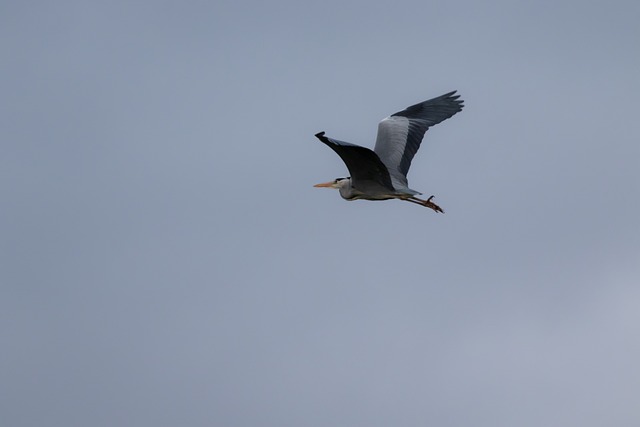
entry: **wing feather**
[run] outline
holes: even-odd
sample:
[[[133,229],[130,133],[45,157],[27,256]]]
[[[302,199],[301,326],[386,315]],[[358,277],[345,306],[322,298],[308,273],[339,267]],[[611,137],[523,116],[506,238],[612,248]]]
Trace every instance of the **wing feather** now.
[[[394,190],[389,173],[385,165],[374,151],[364,147],[333,139],[325,136],[325,132],[321,132],[315,135],[315,136],[339,155],[346,165],[351,175],[351,178],[354,183],[369,181],[375,182],[383,186],[392,191]]]
[[[453,116],[463,108],[463,101],[458,99],[460,95],[455,95],[456,90],[441,96],[413,105],[382,120],[378,126],[378,132],[374,151],[387,168],[395,185],[398,182],[406,187],[408,182],[406,176],[410,167],[412,159],[419,148],[425,133],[431,127]]]

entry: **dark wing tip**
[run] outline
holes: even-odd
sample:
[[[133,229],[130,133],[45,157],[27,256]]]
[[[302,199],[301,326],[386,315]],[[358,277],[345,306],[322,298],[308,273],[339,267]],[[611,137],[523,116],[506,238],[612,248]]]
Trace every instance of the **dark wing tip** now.
[[[464,106],[464,100],[459,100],[460,96],[461,95],[453,95],[456,94],[457,90],[454,90],[441,96],[440,98],[445,99],[451,100],[456,102],[461,110]]]
[[[325,136],[325,132],[323,130],[322,132],[316,133],[314,136],[318,138],[321,141],[326,144],[330,144],[332,142]]]
[[[401,111],[391,115],[391,117],[398,116],[413,118],[425,118],[420,116],[440,110],[440,112],[448,112],[449,115],[431,124],[436,124],[462,110],[464,106],[464,101],[460,99],[460,95],[455,95],[457,91],[455,90],[443,95],[412,105]]]
[[[438,99],[458,100],[460,97],[460,95],[455,95],[457,92],[457,90],[454,90],[450,92],[440,96],[440,97],[435,98]],[[462,103],[464,102],[463,100],[459,100],[458,103]]]

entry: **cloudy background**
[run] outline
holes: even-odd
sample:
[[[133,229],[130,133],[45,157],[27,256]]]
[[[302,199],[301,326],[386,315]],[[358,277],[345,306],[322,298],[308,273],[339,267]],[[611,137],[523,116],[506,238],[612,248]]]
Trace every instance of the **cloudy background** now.
[[[640,4],[636,1],[586,2],[360,1],[62,1],[3,2],[0,6],[0,196],[0,413],[5,426],[275,426],[640,426],[640,50]],[[344,202],[336,192],[311,188],[316,183],[347,175],[340,158],[313,137],[315,132],[372,147],[378,120],[409,105],[456,89],[467,104],[461,113],[430,130],[409,176],[412,187],[436,198],[446,215],[403,202]]]

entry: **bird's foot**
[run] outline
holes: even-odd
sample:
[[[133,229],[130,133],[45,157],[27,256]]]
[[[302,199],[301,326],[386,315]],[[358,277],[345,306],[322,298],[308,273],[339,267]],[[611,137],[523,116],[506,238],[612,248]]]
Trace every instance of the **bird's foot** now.
[[[436,212],[444,213],[443,209],[442,209],[436,204],[431,201],[434,197],[433,195],[426,200],[421,199],[416,197],[411,196],[413,197],[404,198],[402,199],[412,203],[427,207],[435,211]]]
[[[436,204],[431,201],[434,197],[432,194],[427,200],[421,201],[423,202],[423,206],[430,208],[436,212],[444,213],[444,211]]]

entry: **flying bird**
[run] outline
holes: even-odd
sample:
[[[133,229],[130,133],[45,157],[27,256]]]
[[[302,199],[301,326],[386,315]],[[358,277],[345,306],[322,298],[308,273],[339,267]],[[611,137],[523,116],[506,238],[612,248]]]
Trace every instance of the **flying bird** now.
[[[425,200],[417,197],[420,193],[408,187],[407,174],[413,158],[419,148],[426,131],[431,127],[453,116],[463,108],[463,101],[453,91],[441,96],[413,105],[382,120],[379,124],[374,150],[327,137],[324,132],[319,132],[315,136],[339,155],[346,165],[351,176],[346,178],[339,178],[329,182],[318,184],[314,186],[338,189],[342,197],[347,200],[355,200],[359,199],[374,200],[400,199],[430,208],[437,212],[445,212],[432,201],[434,195]]]

